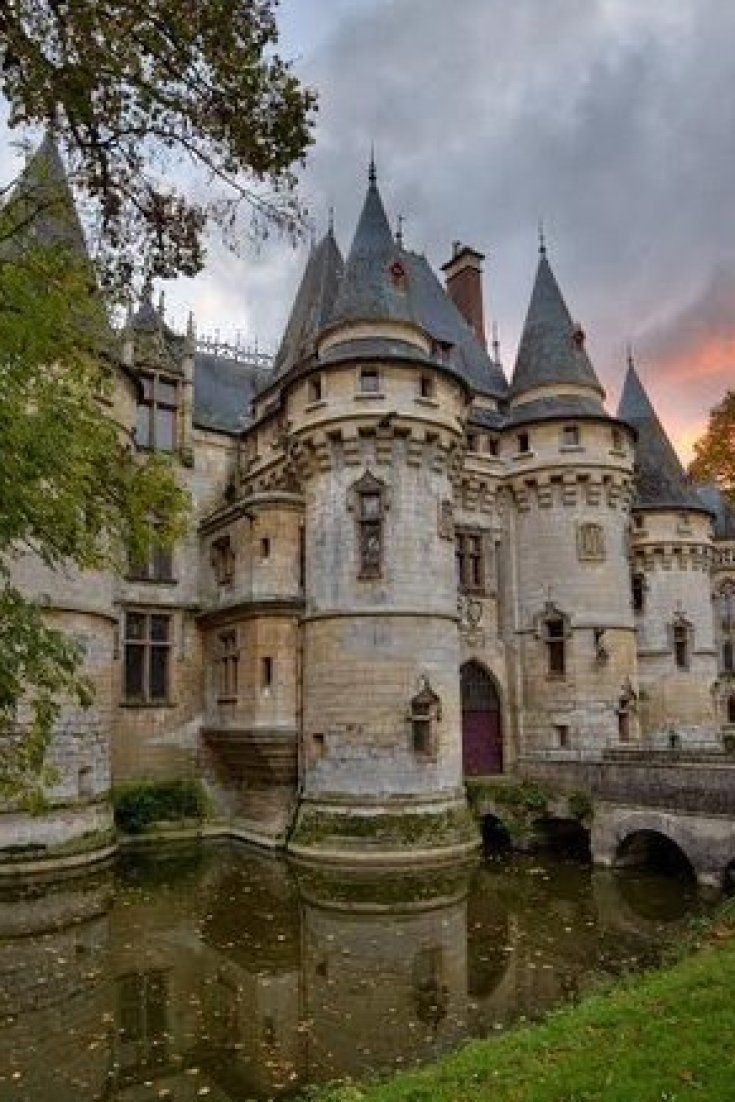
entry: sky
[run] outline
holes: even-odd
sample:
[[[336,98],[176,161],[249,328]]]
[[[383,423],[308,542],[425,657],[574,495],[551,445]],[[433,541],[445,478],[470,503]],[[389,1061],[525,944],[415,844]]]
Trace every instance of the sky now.
[[[337,238],[346,253],[364,195],[371,142],[375,145],[379,183],[390,219],[404,215],[406,243],[438,266],[450,256],[452,240],[459,239],[486,253],[485,313],[498,321],[504,365],[510,374],[536,267],[538,221],[543,218],[549,257],[574,318],[584,326],[590,353],[614,409],[622,383],[627,343],[632,343],[641,376],[684,459],[705,426],[708,411],[735,381],[735,4],[720,0],[281,0],[281,52],[292,60],[301,79],[318,91],[320,103],[314,144],[299,186],[320,233],[325,230],[328,207],[335,207]],[[258,247],[246,242],[237,256],[212,240],[207,271],[194,280],[179,280],[165,289],[170,311],[180,325],[192,308],[199,332],[235,337],[275,351],[305,262],[306,249],[272,237]]]

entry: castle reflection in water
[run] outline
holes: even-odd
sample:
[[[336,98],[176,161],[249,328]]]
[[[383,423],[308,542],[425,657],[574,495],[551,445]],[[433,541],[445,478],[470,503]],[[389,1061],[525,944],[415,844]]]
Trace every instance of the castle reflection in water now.
[[[655,960],[665,943],[674,939],[694,902],[674,883],[594,872],[580,865],[529,861],[433,874],[339,878],[295,868],[283,861],[217,846],[186,853],[171,851],[132,858],[94,876],[0,895],[0,1097],[41,1102],[170,1098],[183,1102],[207,1095],[208,1102],[235,1102],[293,1095],[311,1083],[405,1066],[437,1056],[468,1037],[485,1035],[579,992],[595,976]]]

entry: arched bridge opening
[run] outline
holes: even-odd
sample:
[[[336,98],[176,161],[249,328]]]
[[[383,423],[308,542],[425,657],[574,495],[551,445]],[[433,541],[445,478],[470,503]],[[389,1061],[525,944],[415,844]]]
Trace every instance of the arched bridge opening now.
[[[652,829],[640,829],[632,832],[619,842],[615,856],[614,863],[616,867],[633,867],[663,873],[683,880],[692,881],[696,879],[696,872],[688,856],[679,844],[666,834]]]

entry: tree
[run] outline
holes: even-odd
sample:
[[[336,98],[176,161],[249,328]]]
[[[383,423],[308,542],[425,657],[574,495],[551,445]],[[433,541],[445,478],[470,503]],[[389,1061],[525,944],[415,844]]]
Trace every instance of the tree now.
[[[262,230],[272,223],[294,231],[303,213],[295,196],[294,167],[310,145],[315,95],[301,85],[288,64],[274,51],[278,40],[274,0],[4,0],[0,7],[0,89],[10,103],[10,126],[36,124],[51,125],[70,159],[73,182],[91,199],[104,249],[104,281],[126,284],[133,274],[131,257],[144,256],[153,276],[197,273],[204,263],[203,233],[210,217],[231,230],[244,203]],[[200,199],[205,183],[209,199]],[[181,182],[173,184],[172,171]]]
[[[696,482],[716,482],[735,506],[735,391],[729,391],[721,402],[710,411],[708,427],[704,435],[694,446],[695,457],[690,467],[690,474]]]

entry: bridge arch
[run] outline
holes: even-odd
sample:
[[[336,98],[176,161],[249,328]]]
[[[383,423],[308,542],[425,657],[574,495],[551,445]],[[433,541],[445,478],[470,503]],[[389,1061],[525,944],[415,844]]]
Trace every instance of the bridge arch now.
[[[616,867],[627,866],[646,867],[692,878],[696,877],[696,871],[692,862],[684,849],[679,842],[672,838],[670,833],[664,833],[658,830],[638,828],[627,834],[618,844],[615,856]]]

